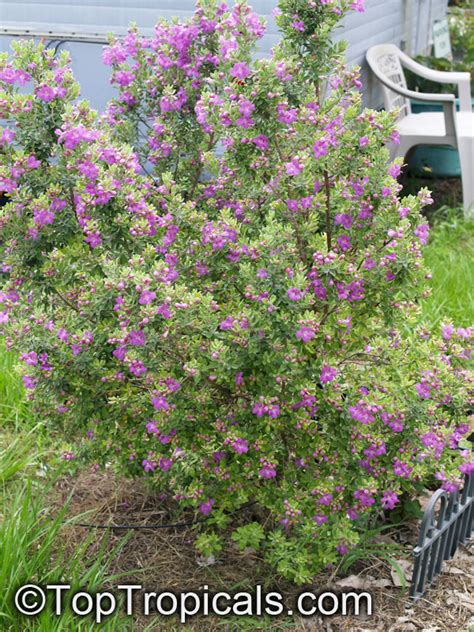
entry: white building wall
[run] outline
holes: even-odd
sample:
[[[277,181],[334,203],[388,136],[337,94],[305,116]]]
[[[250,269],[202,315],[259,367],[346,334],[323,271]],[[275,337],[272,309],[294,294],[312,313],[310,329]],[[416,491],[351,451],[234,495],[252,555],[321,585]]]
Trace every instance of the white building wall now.
[[[193,0],[0,0],[0,50],[7,50],[12,38],[5,34],[14,30],[27,30],[46,33],[50,32],[98,34],[104,36],[110,32],[122,35],[130,22],[135,22],[143,34],[150,34],[159,17],[187,17],[192,14],[195,4]],[[365,66],[365,52],[371,46],[378,43],[395,43],[412,55],[426,52],[431,43],[433,21],[443,18],[446,14],[448,0],[366,0],[366,11],[362,13],[351,12],[334,34],[335,39],[344,39],[348,41],[347,59],[348,65],[362,65],[365,104],[375,108],[381,105],[381,99],[375,84]],[[101,65],[102,43],[81,43],[68,41],[60,45],[70,51],[76,76],[81,84],[83,97],[90,99],[94,106],[101,108],[112,94],[112,89],[108,84],[109,69]],[[252,0],[253,8],[267,19],[267,32],[260,45],[259,55],[267,55],[278,40],[278,33],[271,13],[276,4],[276,0]]]

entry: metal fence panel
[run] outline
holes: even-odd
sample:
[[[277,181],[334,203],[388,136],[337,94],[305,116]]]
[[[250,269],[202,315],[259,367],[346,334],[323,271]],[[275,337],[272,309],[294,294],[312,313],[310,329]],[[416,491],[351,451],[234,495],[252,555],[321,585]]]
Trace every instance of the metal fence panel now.
[[[443,562],[453,557],[459,544],[465,544],[472,534],[474,527],[474,474],[465,475],[463,490],[450,493],[440,490],[435,492],[426,509],[421,525],[418,543],[413,553],[415,561],[410,592],[411,601],[417,601],[431,584],[433,580],[441,571]]]

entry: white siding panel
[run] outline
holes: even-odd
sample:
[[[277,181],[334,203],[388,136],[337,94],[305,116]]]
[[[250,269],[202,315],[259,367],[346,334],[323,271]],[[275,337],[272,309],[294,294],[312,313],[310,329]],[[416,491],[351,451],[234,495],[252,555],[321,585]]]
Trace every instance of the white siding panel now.
[[[365,57],[366,50],[374,45],[382,43],[393,43],[406,51],[413,56],[419,54],[427,52],[432,42],[432,32],[433,22],[443,18],[446,14],[448,0],[366,0],[366,13],[351,13],[344,19],[341,31],[336,32],[335,39],[345,39],[348,43],[346,58],[347,64],[361,66],[364,86],[364,103],[371,107],[378,107],[382,105],[381,95],[374,80],[367,68]]]
[[[160,17],[189,17],[193,12],[196,0],[95,0],[0,0],[0,27],[35,29],[39,31],[51,31],[95,33],[124,33],[129,23],[135,22],[144,35],[151,33],[154,25]],[[448,0],[366,0],[366,9],[364,13],[351,12],[334,34],[334,40],[344,39],[348,41],[346,60],[348,64],[361,66],[364,85],[364,103],[372,107],[378,107],[382,103],[374,81],[367,71],[364,54],[370,46],[380,43],[394,43],[413,55],[427,51],[432,42],[432,23],[445,17]],[[101,45],[67,42],[61,46],[71,51],[75,73],[82,86],[83,96],[90,99],[96,107],[102,107],[112,92],[108,84],[109,70],[100,65]],[[278,32],[271,14],[276,5],[276,0],[253,0],[253,8],[267,20],[267,31],[260,44],[258,56],[266,56],[279,40]],[[0,50],[7,50],[11,38],[4,36],[0,38]]]

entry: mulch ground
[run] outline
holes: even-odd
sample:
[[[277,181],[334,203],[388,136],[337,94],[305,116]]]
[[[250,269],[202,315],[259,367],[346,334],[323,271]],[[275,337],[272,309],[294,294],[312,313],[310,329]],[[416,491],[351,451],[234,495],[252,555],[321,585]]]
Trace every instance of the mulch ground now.
[[[474,543],[466,547],[460,546],[453,560],[444,564],[442,573],[419,601],[410,608],[406,590],[400,587],[399,578],[388,563],[374,557],[355,567],[344,576],[336,572],[320,574],[307,589],[316,592],[323,590],[366,590],[373,595],[373,615],[296,618],[237,620],[197,617],[182,627],[177,619],[163,619],[153,622],[148,618],[137,616],[123,632],[162,631],[188,629],[200,632],[254,630],[293,630],[299,632],[412,632],[455,632],[474,631]],[[240,553],[230,541],[216,560],[201,560],[193,547],[194,531],[190,528],[124,532],[112,529],[106,532],[97,530],[97,540],[88,552],[92,559],[105,536],[109,552],[120,546],[111,557],[110,574],[129,573],[117,583],[139,583],[147,590],[197,591],[204,586],[209,586],[209,590],[254,591],[257,584],[263,585],[265,590],[275,590],[285,595],[285,605],[294,604],[301,589],[280,578],[256,553]],[[97,524],[164,524],[175,521],[167,508],[147,489],[142,481],[123,481],[109,473],[83,471],[73,476],[65,476],[58,481],[51,502],[57,507],[70,498],[69,516],[90,512],[79,521]],[[383,536],[380,543],[401,544],[397,561],[405,571],[409,583],[411,568],[410,554],[416,539],[417,524],[413,523],[406,529]],[[89,529],[76,526],[64,526],[64,537],[71,549],[91,534]]]
[[[426,187],[431,191],[433,204],[423,208],[423,213],[431,225],[436,220],[441,220],[452,211],[449,210],[462,206],[462,183],[461,178],[426,178],[413,176],[404,172],[399,181],[403,187],[400,196],[416,195],[421,188]]]

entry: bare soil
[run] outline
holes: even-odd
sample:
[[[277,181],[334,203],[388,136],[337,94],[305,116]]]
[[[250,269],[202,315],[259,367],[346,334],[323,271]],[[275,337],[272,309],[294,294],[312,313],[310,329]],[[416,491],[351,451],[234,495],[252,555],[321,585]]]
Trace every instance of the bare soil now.
[[[293,630],[297,632],[412,632],[474,632],[474,546],[460,547],[453,560],[445,563],[442,573],[419,601],[410,607],[407,591],[398,585],[400,581],[389,564],[381,559],[371,558],[342,575],[335,570],[318,575],[310,587],[297,587],[281,578],[254,552],[240,553],[230,540],[216,560],[201,560],[193,547],[195,529],[187,528],[123,531],[115,529],[96,530],[97,538],[89,553],[92,559],[105,537],[107,550],[111,552],[110,575],[127,573],[114,583],[136,583],[151,591],[197,591],[208,585],[210,590],[254,591],[257,584],[261,584],[264,591],[276,590],[285,596],[285,606],[291,607],[302,590],[366,590],[373,595],[373,615],[300,618],[283,616],[276,619],[233,619],[196,617],[184,625],[172,618],[152,619],[138,615],[124,622],[123,632],[149,632],[187,629],[199,632],[254,630]],[[168,508],[139,481],[124,481],[108,472],[81,471],[73,476],[65,476],[58,481],[51,501],[56,508],[70,498],[70,516],[76,516],[88,512],[77,520],[83,523],[152,525],[176,522]],[[399,564],[405,569],[408,583],[410,579],[411,552],[416,538],[417,524],[413,523],[402,531],[385,536],[387,543],[399,542],[400,546]],[[89,528],[65,525],[64,537],[71,548],[91,534]],[[178,520],[188,521],[194,517],[188,515]]]

